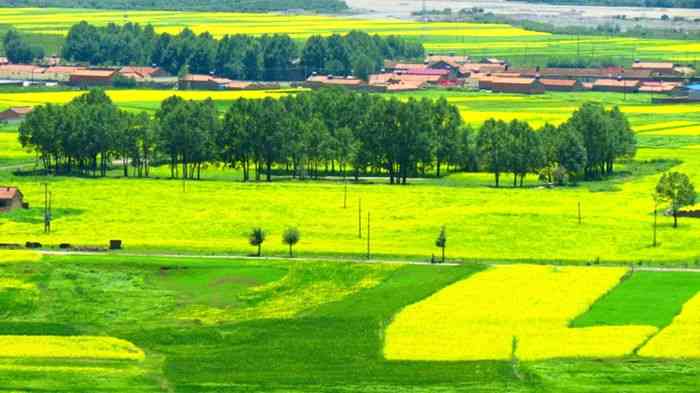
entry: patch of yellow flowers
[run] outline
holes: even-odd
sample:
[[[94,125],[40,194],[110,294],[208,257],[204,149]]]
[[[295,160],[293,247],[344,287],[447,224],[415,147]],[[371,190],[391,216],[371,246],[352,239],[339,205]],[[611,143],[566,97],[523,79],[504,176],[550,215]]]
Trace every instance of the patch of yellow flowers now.
[[[34,262],[39,261],[42,257],[40,253],[34,251],[16,250],[2,250],[0,253],[0,265],[6,264],[28,262]]]
[[[23,282],[23,281],[11,278],[0,278],[0,291],[7,289],[17,289],[32,290],[36,290],[35,284],[29,283]]]
[[[81,336],[20,336],[6,335],[0,337],[0,358],[70,358],[124,360],[144,360],[144,352],[133,344],[127,341],[111,337]]]
[[[674,358],[700,358],[700,294],[698,294],[687,302],[684,306],[681,313],[677,316],[669,326],[660,331],[658,335],[654,336],[646,345],[639,350],[638,355],[645,357]]]
[[[116,104],[138,102],[160,102],[173,95],[192,100],[204,100],[208,98],[215,100],[235,100],[239,98],[260,99],[267,97],[277,98],[292,93],[303,91],[305,89],[282,89],[276,90],[230,91],[197,91],[187,90],[183,91],[169,90],[107,90],[107,94]],[[58,92],[0,93],[0,107],[5,107],[22,105],[31,106],[49,103],[58,104],[64,104],[85,93],[80,91],[64,91]]]
[[[623,268],[560,267],[536,265],[499,265],[447,287],[425,300],[410,306],[400,312],[386,330],[384,354],[388,360],[505,360],[514,357],[524,360],[573,357],[619,357],[629,354],[656,331],[655,327],[643,326],[568,328],[570,321],[587,310],[593,302],[620,282],[627,270]]]

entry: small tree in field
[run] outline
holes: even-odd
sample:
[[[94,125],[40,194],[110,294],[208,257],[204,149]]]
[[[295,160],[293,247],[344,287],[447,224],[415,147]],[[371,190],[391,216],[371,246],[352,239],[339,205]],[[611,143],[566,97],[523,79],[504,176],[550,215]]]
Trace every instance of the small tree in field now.
[[[300,238],[300,233],[298,229],[294,227],[290,227],[285,230],[282,237],[283,239],[283,243],[289,246],[289,256],[293,258],[293,246],[299,242]]]
[[[257,247],[257,256],[260,257],[261,255],[261,244],[265,241],[266,235],[265,231],[261,228],[254,228],[251,232],[249,236],[249,241],[250,245]]]
[[[685,206],[694,205],[696,198],[696,192],[693,185],[687,175],[679,172],[671,172],[663,174],[656,187],[656,192],[661,200],[669,203],[672,214],[674,218],[674,223],[673,227],[677,229],[677,216],[680,209]]]
[[[447,240],[445,227],[443,226],[440,231],[439,235],[435,242],[435,245],[440,248],[442,253],[441,262],[444,263],[445,261],[445,252],[446,244]]]

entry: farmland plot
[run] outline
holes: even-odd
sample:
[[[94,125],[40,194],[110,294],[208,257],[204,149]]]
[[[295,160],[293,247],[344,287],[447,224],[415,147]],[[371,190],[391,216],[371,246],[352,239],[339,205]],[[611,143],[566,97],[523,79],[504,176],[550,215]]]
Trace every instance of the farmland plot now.
[[[402,310],[387,329],[386,336],[385,357],[395,360],[505,360],[515,357],[525,360],[572,357],[622,357],[629,354],[657,329],[652,326],[635,326],[568,328],[569,321],[586,311],[595,300],[616,285],[628,271],[623,268],[598,268],[509,265],[495,267],[444,289],[427,299]]]

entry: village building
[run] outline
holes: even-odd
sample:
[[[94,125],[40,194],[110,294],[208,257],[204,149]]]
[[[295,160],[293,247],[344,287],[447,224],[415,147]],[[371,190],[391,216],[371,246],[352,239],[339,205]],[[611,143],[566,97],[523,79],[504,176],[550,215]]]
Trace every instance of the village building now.
[[[637,80],[647,80],[651,81],[656,79],[652,71],[639,69],[640,70],[627,69],[620,67],[588,68],[562,68],[544,67],[546,68],[524,69],[512,70],[518,72],[524,77],[534,77],[539,76],[544,79],[574,79],[583,82],[592,82],[598,79],[613,79],[617,78]]]
[[[700,101],[700,84],[693,84],[695,85],[691,85],[687,86],[688,94],[688,99],[691,101]]]
[[[466,63],[461,65],[459,69],[459,73],[465,77],[469,77],[477,73],[481,74],[485,74],[505,72],[509,69],[505,64],[495,64],[473,63]]]
[[[365,82],[359,79],[350,76],[346,77],[339,77],[331,75],[312,75],[307,79],[303,85],[306,87],[314,89],[329,86],[338,86],[356,89],[365,86]]]
[[[669,94],[673,92],[677,87],[682,84],[675,82],[642,82],[639,88],[639,92],[650,93]]]
[[[85,69],[84,67],[72,66],[52,66],[44,69],[44,72],[42,73],[40,78],[35,78],[38,80],[46,81],[65,82],[69,81],[71,75],[77,72]]]
[[[139,81],[145,81],[152,80],[158,78],[169,77],[170,75],[168,72],[159,67],[145,67],[128,66],[120,68],[118,72],[121,76]]]
[[[213,80],[214,79],[211,75],[199,74],[187,74],[179,79],[179,88],[182,89],[208,90],[217,89],[218,87]]]
[[[389,92],[412,91],[418,90],[427,87],[430,79],[435,83],[437,83],[438,79],[433,77],[423,77],[412,75],[408,75],[397,73],[383,73],[370,75],[368,85],[372,91],[381,92]]]
[[[0,212],[6,212],[17,209],[23,208],[26,206],[23,200],[23,196],[21,192],[18,188],[14,187],[10,187],[2,186],[0,189]]]
[[[513,78],[493,77],[490,81],[491,89],[493,92],[504,93],[531,94],[541,94],[545,92],[544,86],[538,78]]]
[[[450,69],[437,69],[428,68],[424,69],[412,69],[405,71],[401,72],[402,75],[417,76],[422,77],[433,77],[437,78],[435,82],[438,83],[442,81],[450,80],[454,80],[457,76],[455,72]]]
[[[453,55],[439,55],[429,54],[426,58],[427,63],[431,64],[439,62],[444,62],[449,64],[462,65],[469,63],[470,60],[468,56],[464,55],[465,56]]]
[[[5,65],[9,64],[9,59],[8,61],[7,57],[0,57],[0,65]]]
[[[656,73],[660,75],[675,75],[675,64],[671,62],[647,62],[635,61],[631,68],[634,70],[641,70],[650,71]]]
[[[583,89],[582,83],[574,79],[540,79],[540,81],[544,87],[546,91],[571,92],[584,90]]]
[[[638,80],[630,80],[608,79],[599,79],[594,82],[592,88],[593,91],[606,92],[631,93],[638,92],[641,85],[641,82]]]
[[[68,83],[71,85],[84,87],[91,86],[111,86],[117,71],[113,69],[80,69],[70,74]]]
[[[389,62],[391,63],[387,63],[385,68],[389,71],[404,71],[420,69],[425,69],[429,68],[429,63],[393,63]]]
[[[0,121],[9,123],[22,121],[33,109],[32,107],[13,107],[1,112],[0,113]]]
[[[45,70],[44,68],[33,65],[25,64],[8,64],[4,65],[0,65],[0,79],[29,81],[42,80],[42,75]]]

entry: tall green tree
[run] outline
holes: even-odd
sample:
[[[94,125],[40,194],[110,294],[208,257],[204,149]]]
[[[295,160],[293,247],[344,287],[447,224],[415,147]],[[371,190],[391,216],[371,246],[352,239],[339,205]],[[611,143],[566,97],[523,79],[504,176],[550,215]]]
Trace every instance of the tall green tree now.
[[[508,170],[508,165],[511,153],[509,149],[510,141],[510,137],[507,123],[499,120],[490,119],[485,122],[480,129],[477,138],[477,149],[480,160],[481,167],[494,175],[496,188],[500,186],[500,175]]]
[[[681,208],[694,204],[697,196],[694,186],[687,175],[679,172],[669,172],[662,175],[656,187],[656,192],[659,200],[669,203],[669,208],[674,219],[673,227],[677,229],[678,223],[678,213]]]

